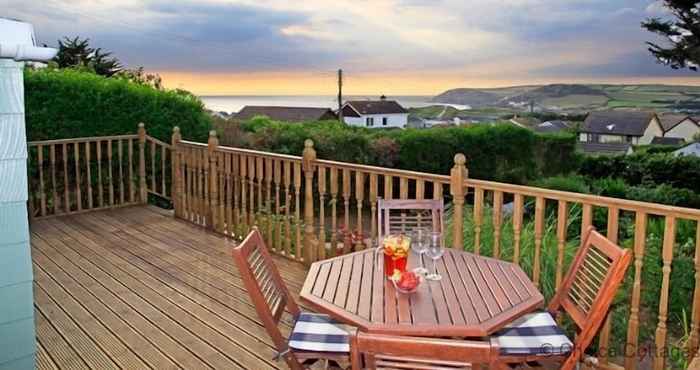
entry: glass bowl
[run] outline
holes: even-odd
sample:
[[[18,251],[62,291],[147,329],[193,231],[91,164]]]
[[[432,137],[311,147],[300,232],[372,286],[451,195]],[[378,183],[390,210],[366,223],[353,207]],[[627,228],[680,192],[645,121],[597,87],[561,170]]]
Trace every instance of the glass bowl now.
[[[410,294],[415,293],[423,282],[423,276],[420,274],[411,271],[407,271],[402,273],[402,275],[407,274],[414,274],[417,284],[411,289],[406,289],[399,284],[399,278],[390,278],[396,290],[397,291],[402,294]]]

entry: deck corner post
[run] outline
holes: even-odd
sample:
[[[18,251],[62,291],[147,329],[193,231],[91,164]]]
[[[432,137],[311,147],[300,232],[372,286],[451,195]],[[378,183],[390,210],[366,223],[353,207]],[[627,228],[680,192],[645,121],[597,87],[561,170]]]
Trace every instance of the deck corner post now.
[[[316,166],[316,152],[313,146],[313,140],[307,139],[304,144],[302,163],[302,167],[305,179],[305,184],[304,225],[304,247],[305,251],[304,256],[304,262],[308,265],[314,262],[318,256],[318,252],[317,248],[319,247],[314,234],[314,221],[313,198],[313,183],[314,173]]]
[[[452,247],[461,248],[463,247],[463,208],[465,201],[465,187],[464,183],[468,176],[468,172],[465,165],[466,161],[465,154],[459,153],[454,156],[454,165],[451,170],[450,179],[450,191],[453,198],[453,215],[452,219],[453,227],[453,236]]]
[[[142,122],[138,124],[139,159],[139,184],[140,204],[147,204],[148,200],[148,194],[146,178],[145,148],[146,136],[145,124]]]
[[[171,139],[171,195],[175,216],[175,217],[182,218],[182,192],[181,181],[182,175],[180,165],[180,154],[178,150],[178,146],[182,138],[179,127],[176,125],[173,129],[173,133]]]
[[[218,198],[219,188],[218,190],[217,151],[219,144],[216,130],[212,130],[209,134],[208,144],[209,172],[209,204],[207,206],[206,218],[208,222],[206,226],[211,229],[215,229],[219,232]]]

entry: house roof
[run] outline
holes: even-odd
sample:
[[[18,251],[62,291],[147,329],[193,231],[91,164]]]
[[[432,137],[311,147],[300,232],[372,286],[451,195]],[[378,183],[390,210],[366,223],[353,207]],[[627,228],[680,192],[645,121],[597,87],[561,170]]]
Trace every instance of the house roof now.
[[[700,157],[700,142],[695,142],[688,145],[673,152],[674,154],[679,155],[692,155]]]
[[[337,118],[334,112],[329,108],[303,107],[266,106],[245,106],[233,117],[240,120],[247,120],[257,116],[266,116],[274,120],[296,122],[309,121],[325,119],[333,119]]]
[[[603,143],[581,142],[581,148],[584,153],[591,154],[626,154],[629,150],[631,148],[631,144],[627,143]]]
[[[553,120],[537,124],[534,129],[536,132],[545,133],[549,133],[558,132],[570,128],[569,124],[567,122],[560,120]]]
[[[654,113],[650,112],[620,111],[602,111],[600,112],[592,112],[586,117],[581,131],[587,133],[638,136],[642,136],[655,115]]]
[[[376,114],[384,114],[407,113],[409,112],[397,102],[393,100],[379,100],[375,101],[365,100],[360,101],[347,101],[345,106],[350,106],[358,113],[363,115]]]
[[[651,142],[652,145],[665,145],[676,146],[684,144],[685,142],[683,138],[667,137],[654,137]]]
[[[668,131],[682,122],[686,119],[690,119],[693,123],[697,122],[687,115],[677,114],[662,114],[657,116],[658,117],[664,132]]]

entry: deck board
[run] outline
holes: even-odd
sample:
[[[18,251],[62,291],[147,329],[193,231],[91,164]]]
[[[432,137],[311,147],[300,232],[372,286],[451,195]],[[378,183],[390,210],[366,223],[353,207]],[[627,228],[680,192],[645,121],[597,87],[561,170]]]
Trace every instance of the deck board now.
[[[284,364],[273,361],[273,346],[255,312],[230,257],[231,242],[217,235],[182,221],[151,207],[139,206],[37,220],[32,223],[32,256],[35,274],[35,303],[37,326],[37,367],[41,369],[128,368],[190,368],[265,369],[284,368]],[[307,272],[301,264],[281,258],[274,258],[294,295],[296,296]],[[291,329],[291,318],[287,314],[281,329],[286,333]]]

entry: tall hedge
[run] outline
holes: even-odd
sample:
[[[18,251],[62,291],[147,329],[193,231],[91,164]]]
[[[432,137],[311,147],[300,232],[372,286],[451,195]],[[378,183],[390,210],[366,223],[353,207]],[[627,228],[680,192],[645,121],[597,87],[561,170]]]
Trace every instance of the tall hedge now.
[[[264,118],[256,118],[245,123],[222,122],[216,127],[222,134],[222,144],[243,146],[281,153],[299,155],[303,149],[303,141],[308,138],[313,139],[319,158],[377,165],[440,174],[449,174],[455,154],[460,152],[466,154],[469,177],[523,184],[534,178],[575,171],[578,164],[578,156],[575,151],[576,138],[572,135],[540,135],[529,130],[508,125],[480,125],[469,127],[457,127],[422,129],[387,130],[352,127],[335,122],[280,123]]]
[[[202,102],[196,97],[184,92],[157,90],[151,87],[134,83],[123,79],[107,78],[90,73],[67,69],[44,68],[39,70],[25,69],[25,100],[28,137],[29,141],[68,138],[117,135],[136,132],[138,122],[145,122],[148,134],[164,141],[169,142],[173,126],[179,126],[185,138],[205,140],[211,125],[211,119],[204,109]]]

